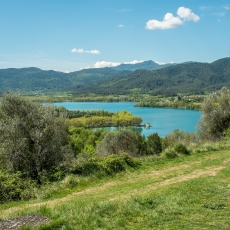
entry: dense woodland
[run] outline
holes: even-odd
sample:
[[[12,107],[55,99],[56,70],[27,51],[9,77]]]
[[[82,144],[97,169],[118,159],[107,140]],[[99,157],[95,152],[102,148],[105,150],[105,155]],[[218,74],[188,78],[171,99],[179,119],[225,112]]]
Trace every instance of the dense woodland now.
[[[98,94],[127,94],[131,92],[130,89],[136,89],[138,92],[143,94],[147,93],[154,95],[175,96],[179,93],[203,94],[209,92],[220,89],[224,86],[229,86],[230,66],[230,58],[224,58],[226,59],[221,59],[210,64],[194,62],[190,63],[180,64],[152,71],[148,70],[137,70],[127,75],[104,80],[104,81],[95,82],[94,84],[85,86],[81,89],[77,90],[76,93],[81,93],[93,91]]]
[[[65,73],[53,71],[46,71],[36,68],[10,69],[4,69],[0,70],[0,93],[19,90],[23,94],[38,95],[69,92],[72,95],[88,95],[92,94],[101,95],[132,95],[132,93],[167,96],[175,96],[179,93],[188,94],[203,94],[221,89],[224,86],[229,87],[230,77],[230,58],[224,58],[211,63],[207,63],[191,62],[179,64],[158,66],[158,69],[152,70],[156,64],[150,61],[141,63],[134,65],[122,65],[112,68],[87,69],[70,73]]]

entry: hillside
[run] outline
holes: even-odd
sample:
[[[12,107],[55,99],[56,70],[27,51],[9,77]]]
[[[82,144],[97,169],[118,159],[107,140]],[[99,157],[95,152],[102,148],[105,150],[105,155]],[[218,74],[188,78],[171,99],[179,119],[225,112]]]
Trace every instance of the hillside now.
[[[151,61],[140,63],[133,65],[121,65],[114,68],[85,69],[80,71],[65,73],[54,71],[45,71],[37,68],[7,69],[0,69],[0,92],[14,91],[19,91],[24,94],[64,92],[71,92],[75,94],[88,94],[92,93],[105,95],[106,94],[129,94],[134,91],[141,93],[148,93],[154,95],[167,95],[165,96],[175,95],[178,93],[186,93],[201,94],[205,92],[211,92],[225,86],[230,87],[230,58],[224,58],[211,63],[188,62],[170,66],[155,70],[147,70],[151,67],[159,65]],[[133,71],[136,68],[147,68]]]
[[[94,90],[95,93],[104,94],[112,93],[117,94],[126,94],[131,92],[130,90],[135,89],[142,93],[150,93],[154,95],[175,95],[178,93],[188,93],[201,94],[205,92],[210,92],[222,88],[223,86],[230,87],[230,58],[225,58],[216,61],[212,63],[201,63],[195,62],[178,64],[157,70],[149,71],[151,70],[139,70],[132,72],[127,75],[109,79],[103,81],[97,82],[84,88],[85,93],[86,92]],[[79,90],[79,94],[83,91]]]
[[[0,92],[15,91],[19,91],[23,93],[33,93],[65,91],[70,90],[74,87],[75,89],[89,83],[91,84],[97,81],[106,79],[112,77],[117,76],[121,76],[130,72],[128,71],[117,71],[110,68],[94,69],[87,69],[79,71],[68,73],[59,72],[51,70],[47,71],[36,68],[30,67],[32,68],[13,69],[15,68],[5,69],[0,69]]]
[[[142,166],[136,170],[126,171],[115,176],[98,180],[86,181],[84,187],[75,182],[73,178],[62,182],[69,186],[69,190],[61,191],[60,187],[52,188],[47,188],[46,195],[47,199],[42,201],[38,200],[27,203],[23,202],[0,206],[0,221],[11,217],[35,214],[41,214],[50,220],[50,223],[43,227],[35,229],[229,229],[230,225],[229,215],[230,209],[230,194],[229,185],[230,165],[229,150],[221,151],[209,152],[186,156],[172,160],[155,159],[151,157],[142,158]]]

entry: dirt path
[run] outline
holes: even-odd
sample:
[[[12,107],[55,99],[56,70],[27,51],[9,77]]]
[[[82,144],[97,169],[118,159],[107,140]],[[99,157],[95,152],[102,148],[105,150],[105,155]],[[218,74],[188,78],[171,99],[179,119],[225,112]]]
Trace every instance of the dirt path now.
[[[219,167],[213,167],[205,168],[201,170],[196,170],[189,173],[183,174],[183,170],[195,166],[192,164],[190,165],[186,164],[182,164],[176,167],[174,166],[166,169],[160,170],[154,170],[148,173],[144,173],[139,175],[134,178],[127,178],[126,180],[122,181],[113,182],[109,182],[99,187],[91,188],[79,192],[75,192],[65,197],[43,202],[33,204],[29,204],[10,208],[6,210],[1,211],[1,217],[5,217],[12,213],[25,209],[46,206],[52,207],[60,204],[74,199],[79,196],[91,194],[97,194],[107,190],[115,186],[118,186],[129,183],[132,184],[136,184],[139,182],[148,178],[152,178],[156,179],[156,180],[142,188],[136,188],[128,191],[119,195],[119,194],[113,195],[113,198],[110,198],[110,201],[125,199],[132,197],[133,195],[137,195],[146,194],[152,191],[172,185],[178,183],[203,176],[215,176],[217,172],[226,167],[223,166]],[[171,173],[173,173],[172,178],[168,179],[165,179],[162,177]]]
[[[129,193],[121,196],[110,199],[110,201],[118,200],[127,199],[132,196],[137,195],[143,195],[155,190],[162,188],[178,183],[186,181],[203,176],[213,176],[217,175],[215,174],[226,167],[221,166],[223,167],[211,168],[207,168],[203,170],[197,170],[193,172],[188,174],[175,177],[171,178],[172,179],[167,179],[161,182],[152,184],[153,185],[148,186],[143,189],[133,190]]]

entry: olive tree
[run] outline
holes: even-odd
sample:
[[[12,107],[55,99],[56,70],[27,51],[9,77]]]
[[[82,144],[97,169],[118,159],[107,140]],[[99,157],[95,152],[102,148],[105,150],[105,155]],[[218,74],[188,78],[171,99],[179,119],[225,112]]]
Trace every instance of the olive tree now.
[[[140,133],[127,130],[122,130],[118,132],[110,132],[105,135],[103,139],[98,145],[96,151],[97,154],[102,156],[106,156],[112,154],[128,153],[130,155],[142,155],[145,150],[143,146],[144,140]]]
[[[223,132],[230,127],[230,90],[224,87],[222,89],[218,91],[207,96],[201,105],[201,109],[202,115],[200,120],[198,124],[198,135],[200,139],[202,139],[217,140],[221,138]]]
[[[64,153],[64,147],[67,142],[67,128],[65,124],[65,117],[56,110],[53,106],[47,105],[44,106],[40,104],[31,101],[15,94],[6,94],[3,98],[0,105],[0,152],[1,166],[14,171],[14,172],[19,171],[24,173],[30,177],[39,181],[40,181],[39,177],[42,172],[50,170],[52,167],[57,165],[65,158]]]

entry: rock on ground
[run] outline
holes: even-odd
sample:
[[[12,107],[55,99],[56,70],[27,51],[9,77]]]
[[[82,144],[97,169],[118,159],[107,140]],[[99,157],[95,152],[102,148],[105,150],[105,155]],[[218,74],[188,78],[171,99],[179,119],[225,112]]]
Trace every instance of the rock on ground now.
[[[47,223],[51,222],[50,221],[49,219],[39,214],[34,214],[32,215],[24,216],[8,219],[9,220],[0,221],[0,230],[15,230],[19,229],[24,226],[26,226],[34,228],[39,226],[40,225]]]

